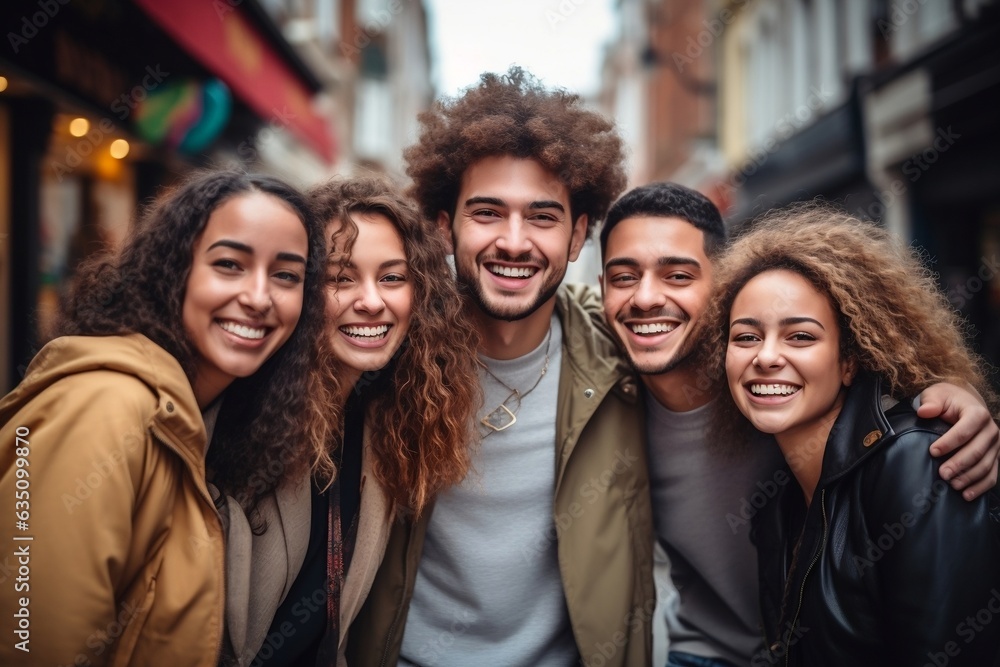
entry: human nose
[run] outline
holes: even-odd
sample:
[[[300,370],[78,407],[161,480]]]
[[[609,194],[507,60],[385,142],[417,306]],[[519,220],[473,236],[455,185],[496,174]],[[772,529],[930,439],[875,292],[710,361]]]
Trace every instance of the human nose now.
[[[528,232],[527,225],[521,217],[515,214],[508,219],[500,235],[496,241],[497,248],[502,250],[513,257],[527,253],[532,249],[532,245]]]
[[[262,314],[267,313],[273,306],[273,300],[270,289],[270,284],[268,277],[265,273],[249,273],[247,277],[244,290],[240,294],[239,301],[243,306]]]
[[[657,286],[654,280],[649,276],[643,276],[640,279],[632,296],[632,304],[637,310],[647,311],[662,307],[665,303],[666,299],[662,291]]]
[[[365,281],[360,287],[360,291],[354,304],[355,310],[372,314],[380,312],[384,309],[384,302],[375,283],[371,281]]]
[[[783,365],[784,361],[783,355],[780,348],[779,342],[772,337],[765,337],[758,349],[757,354],[753,361],[754,365],[763,370],[768,369],[779,368]]]

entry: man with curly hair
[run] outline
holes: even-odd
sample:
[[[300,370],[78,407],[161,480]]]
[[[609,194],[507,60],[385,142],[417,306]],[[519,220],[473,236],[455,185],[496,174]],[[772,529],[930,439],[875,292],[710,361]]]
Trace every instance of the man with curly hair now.
[[[652,527],[647,466],[637,383],[601,322],[598,293],[561,285],[568,263],[576,259],[587,236],[625,185],[623,146],[610,121],[583,107],[577,95],[546,89],[517,66],[504,76],[484,73],[479,84],[457,98],[440,102],[421,117],[423,129],[418,143],[404,152],[415,195],[424,215],[438,222],[454,253],[457,279],[480,334],[484,405],[479,414],[481,441],[473,453],[473,473],[460,485],[439,495],[433,507],[417,519],[397,525],[367,604],[354,628],[352,665],[603,665],[646,667],[651,659],[651,622],[657,601],[652,577]]]
[[[677,607],[666,614],[670,647],[667,667],[725,667],[773,663],[761,643],[757,578],[757,554],[749,538],[751,518],[791,480],[778,447],[761,443],[754,456],[724,456],[710,440],[709,427],[714,416],[712,384],[695,352],[700,337],[697,325],[713,298],[712,276],[726,242],[726,230],[718,209],[702,194],[673,183],[654,183],[629,191],[611,207],[600,235],[603,269],[602,282],[605,316],[625,355],[642,379],[649,443],[650,473],[657,538],[670,556],[671,576],[680,592]],[[998,431],[985,407],[968,391],[942,383],[925,390],[921,397],[920,416],[963,421],[935,443],[935,455],[951,451],[972,433],[971,443],[944,464],[940,473],[971,500],[995,484]]]

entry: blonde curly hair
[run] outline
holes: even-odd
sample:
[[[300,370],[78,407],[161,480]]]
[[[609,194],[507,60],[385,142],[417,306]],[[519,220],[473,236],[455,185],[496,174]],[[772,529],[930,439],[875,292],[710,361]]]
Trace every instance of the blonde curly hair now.
[[[854,217],[830,205],[814,202],[768,213],[734,241],[716,263],[716,296],[701,321],[702,357],[719,399],[720,423],[744,434],[749,424],[733,403],[726,379],[725,360],[729,337],[729,315],[736,297],[749,280],[767,270],[785,269],[800,274],[829,299],[839,319],[841,357],[855,359],[859,370],[881,375],[893,397],[911,398],[935,382],[970,383],[982,396],[995,416],[999,409],[998,399],[987,378],[988,365],[970,350],[965,341],[966,325],[937,286],[935,274],[924,265],[921,253],[905,245],[884,229]]]

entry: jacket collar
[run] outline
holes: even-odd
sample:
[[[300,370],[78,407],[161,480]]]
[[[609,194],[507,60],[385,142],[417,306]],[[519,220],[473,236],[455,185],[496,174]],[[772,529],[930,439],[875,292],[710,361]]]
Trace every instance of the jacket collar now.
[[[896,404],[893,398],[884,392],[884,383],[881,377],[863,371],[855,379],[847,393],[843,407],[834,424],[827,441],[824,455],[822,473],[817,489],[824,488],[860,464],[894,436],[895,432],[886,415],[887,406]]]
[[[634,405],[638,400],[638,383],[628,364],[622,357],[606,326],[600,296],[594,288],[581,285],[562,285],[556,295],[556,311],[562,326],[562,357],[557,404],[556,437],[558,456],[557,480],[560,479],[580,434],[609,393],[613,393],[624,402]]]
[[[179,454],[199,479],[205,479],[204,462],[206,435],[202,417],[190,383],[177,360],[141,333],[122,336],[69,336],[57,338],[47,344],[33,359],[22,382],[0,403],[0,415],[16,410],[61,379],[71,375],[99,371],[119,372],[134,376],[147,385],[157,400],[156,410],[150,425],[158,437]]]

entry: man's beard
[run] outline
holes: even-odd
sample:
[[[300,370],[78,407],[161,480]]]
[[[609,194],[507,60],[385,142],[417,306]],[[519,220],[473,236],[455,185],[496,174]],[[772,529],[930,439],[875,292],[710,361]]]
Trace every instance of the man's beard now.
[[[456,279],[460,291],[466,296],[485,314],[491,318],[502,321],[516,321],[529,317],[555,295],[565,275],[566,267],[561,271],[550,276],[542,286],[535,300],[526,307],[504,307],[495,305],[488,302],[484,289],[479,281],[478,272],[479,265],[474,263],[473,272],[468,272],[462,264],[456,260]]]

